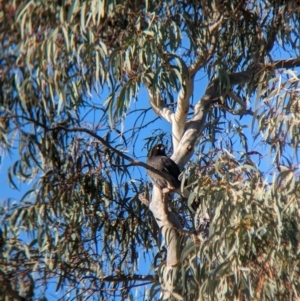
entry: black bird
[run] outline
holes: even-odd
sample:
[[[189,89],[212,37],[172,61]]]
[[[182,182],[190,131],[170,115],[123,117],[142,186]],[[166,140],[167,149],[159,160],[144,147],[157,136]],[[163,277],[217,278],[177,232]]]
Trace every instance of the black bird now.
[[[147,170],[147,173],[151,180],[154,185],[162,190],[166,189],[166,188],[170,191],[179,189],[181,185],[181,181],[178,178],[181,172],[179,168],[175,162],[170,158],[166,156],[165,151],[166,146],[159,144],[152,148],[147,159],[146,163],[151,166],[164,173],[165,174],[165,178],[151,171]]]

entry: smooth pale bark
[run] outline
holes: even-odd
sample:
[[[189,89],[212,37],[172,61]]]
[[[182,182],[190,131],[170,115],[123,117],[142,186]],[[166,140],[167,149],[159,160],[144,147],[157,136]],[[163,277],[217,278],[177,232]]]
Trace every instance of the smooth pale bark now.
[[[174,151],[172,158],[178,165],[181,171],[194,153],[194,149],[202,134],[205,124],[207,113],[210,109],[212,103],[218,100],[221,95],[226,93],[245,110],[246,106],[241,101],[232,91],[227,92],[219,91],[219,78],[213,80],[208,86],[202,98],[197,103],[194,108],[194,112],[193,116],[190,120],[186,120],[188,108],[190,107],[189,99],[193,92],[193,82],[197,69],[203,65],[204,58],[199,56],[194,64],[189,67],[189,79],[184,82],[185,86],[179,93],[177,104],[177,108],[175,113],[159,102],[160,96],[154,95],[152,90],[148,89],[150,101],[155,113],[172,124],[172,132]],[[168,199],[168,195],[163,195],[158,188],[154,187],[151,201],[149,207],[162,231],[167,249],[167,266],[174,266],[179,262],[180,254],[180,250],[179,245],[181,240],[181,236],[178,230],[182,230],[182,227],[177,216],[168,210],[166,202]],[[235,85],[249,83],[255,76],[259,76],[267,66],[258,65],[245,71],[229,75],[230,87]],[[300,65],[300,58],[292,60],[284,60],[278,61],[272,64],[272,68],[290,68]],[[211,50],[207,54],[208,58]],[[212,42],[211,47],[214,47]]]

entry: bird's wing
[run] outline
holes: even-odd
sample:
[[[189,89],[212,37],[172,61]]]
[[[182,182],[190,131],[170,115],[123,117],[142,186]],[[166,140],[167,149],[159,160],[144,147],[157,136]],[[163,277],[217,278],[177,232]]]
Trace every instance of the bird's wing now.
[[[168,173],[174,177],[177,181],[180,174],[181,173],[179,168],[175,162],[171,159],[169,157],[163,156],[162,155],[161,159],[163,166],[163,171],[164,171]]]

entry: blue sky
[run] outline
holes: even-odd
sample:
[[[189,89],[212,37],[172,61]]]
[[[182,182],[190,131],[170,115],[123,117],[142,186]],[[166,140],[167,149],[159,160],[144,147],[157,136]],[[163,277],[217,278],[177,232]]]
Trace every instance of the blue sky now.
[[[30,184],[20,182],[20,181],[15,180],[19,188],[19,191],[12,189],[9,185],[7,173],[7,169],[18,159],[18,147],[15,143],[15,151],[13,151],[11,155],[5,154],[0,147],[1,162],[0,169],[0,184],[1,188],[0,193],[0,202],[2,202],[8,198],[18,201],[22,197],[24,193],[30,189]],[[171,125],[161,118],[154,123],[148,126],[146,130],[143,130],[139,138],[135,143],[129,141],[128,150],[128,155],[132,156],[134,147],[136,157],[142,161],[146,161],[146,157],[147,153],[144,147],[145,142],[145,138],[149,137],[154,129],[160,129],[170,134],[171,134]],[[259,142],[253,142],[251,130],[252,117],[245,117],[241,120],[239,120],[239,116],[231,116],[228,112],[229,119],[237,119],[243,125],[249,126],[243,130],[249,140],[249,150],[255,150],[262,153],[265,153],[264,146],[259,144]],[[203,94],[207,84],[207,76],[200,71],[196,78],[193,98],[193,103],[194,105]],[[142,88],[139,94],[138,101],[131,104],[131,110],[144,108],[149,108],[148,95],[146,90]],[[143,274],[147,274],[149,270],[149,262],[152,258],[148,258],[148,262],[143,263],[144,259],[142,255],[140,258],[141,267],[139,272]],[[137,113],[133,113],[130,118],[126,120],[124,126],[125,130],[132,127]],[[267,171],[272,164],[272,160],[270,158],[264,157],[261,167]],[[149,121],[156,117],[152,111],[147,114],[147,119],[145,122]],[[53,294],[53,298],[57,295],[51,285],[48,293]],[[105,99],[105,93],[99,98],[95,98],[94,101],[98,103],[101,99]],[[237,136],[236,151],[240,150],[240,146]],[[141,176],[138,171],[133,173],[133,178]],[[259,162],[259,159],[257,156],[254,160],[255,164]],[[139,168],[140,173],[141,172],[145,174],[145,170]],[[93,118],[86,120],[93,123]],[[282,58],[282,54],[277,58]],[[252,109],[254,109],[254,105],[252,105]]]
[[[14,202],[18,202],[27,191],[31,189],[32,184],[34,181],[22,183],[22,181],[15,178],[13,179],[19,190],[12,189],[9,184],[7,172],[8,168],[13,165],[15,161],[19,159],[18,154],[18,149],[17,136],[14,145],[14,149],[10,154],[6,153],[1,149],[0,182],[0,203],[2,203],[6,200],[9,199]],[[160,130],[166,132],[168,137],[171,133],[171,124],[160,118],[155,121],[155,123],[150,124],[146,129],[142,130],[141,134],[136,142],[128,140],[128,145],[127,154],[133,157],[133,149],[136,158],[141,161],[146,161],[147,151],[145,147],[146,140],[145,139],[151,135],[154,130]],[[137,109],[145,109],[150,107],[148,100],[148,94],[145,88],[141,88],[137,102],[132,101],[130,111]],[[140,264],[137,273],[144,274],[148,274],[151,267],[150,264],[152,260],[151,255],[146,255],[145,259],[141,249],[139,261]],[[194,105],[204,91],[207,80],[200,79],[195,82],[195,92],[193,98]],[[48,285],[47,293],[48,291],[49,300],[55,300],[62,296],[62,291],[55,293],[56,282],[54,277],[53,282]],[[126,120],[124,124],[124,129],[125,131],[133,126],[135,120],[139,113],[139,112],[133,113]],[[135,178],[139,179],[141,176],[147,174],[143,168],[130,168],[133,172],[133,179]],[[145,123],[149,122],[157,117],[150,109],[146,116]],[[105,92],[99,96],[93,96],[93,102],[98,104],[106,97]],[[94,122],[94,118],[93,113],[88,115],[87,122]],[[144,290],[143,286],[136,289],[136,294],[143,294]],[[22,239],[26,242],[26,236],[22,237]],[[172,147],[169,143],[168,148]]]

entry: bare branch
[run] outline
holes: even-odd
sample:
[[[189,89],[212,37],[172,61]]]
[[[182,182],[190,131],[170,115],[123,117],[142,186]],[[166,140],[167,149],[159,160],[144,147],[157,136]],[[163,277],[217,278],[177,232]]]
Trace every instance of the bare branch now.
[[[209,28],[210,35],[211,34],[213,34],[217,31],[224,19],[224,18],[223,14],[218,21],[213,25]]]
[[[149,94],[149,98],[151,106],[156,114],[161,117],[163,118],[171,124],[174,117],[174,115],[173,111],[166,107],[165,103],[161,100],[160,96],[158,96],[153,93],[153,89],[149,87],[147,87],[148,92]]]
[[[190,159],[194,152],[194,147],[197,141],[200,139],[202,131],[205,125],[206,114],[210,108],[211,102],[206,100],[203,97],[196,105],[194,109],[194,115],[192,119],[187,122],[185,128],[185,132],[180,142],[179,147],[175,151],[172,157],[172,159],[176,162],[181,170],[189,159]]]
[[[232,86],[240,84],[244,84],[251,81],[254,77],[263,68],[260,66],[255,66],[246,71],[239,72],[237,73],[229,74],[230,86]],[[225,91],[220,91],[219,86],[219,78],[217,78],[211,82],[208,86],[203,97],[201,98],[207,101],[213,101],[218,99]]]
[[[194,148],[201,136],[201,134],[205,125],[205,121],[207,113],[211,106],[212,102],[217,100],[221,96],[223,91],[219,91],[219,79],[217,78],[210,83],[207,88],[203,97],[199,100],[194,109],[194,115],[192,119],[187,122],[185,128],[185,132],[180,142],[179,147],[175,151],[172,158],[178,165],[182,169],[189,159],[190,159],[194,152]],[[237,84],[241,84],[245,83],[250,82],[257,73],[261,69],[260,65],[259,67],[254,67],[246,71],[228,75],[232,86]]]
[[[177,106],[176,110],[172,124],[172,137],[174,150],[177,148],[182,136],[184,132],[184,128],[189,108],[190,103],[189,100],[193,92],[194,86],[194,77],[187,76],[189,77],[187,78],[186,78],[185,82],[178,96],[177,102]]]
[[[106,276],[101,279],[102,281],[109,282],[116,282],[133,281],[149,281],[153,282],[156,281],[157,277],[156,276],[148,275],[142,275],[130,274],[128,275],[120,275]]]
[[[300,57],[298,57],[294,59],[279,60],[274,62],[273,64],[276,69],[280,69],[283,68],[287,69],[291,68],[298,67],[300,66]]]
[[[227,94],[236,102],[245,110],[246,108],[246,103],[239,98],[234,92],[230,91]]]
[[[254,114],[255,113],[251,110],[248,110],[242,109],[235,111],[225,106],[217,104],[212,107],[216,107],[228,112],[233,115],[237,115],[241,116],[245,115],[249,115],[253,116]]]
[[[164,173],[141,161],[135,160],[130,157],[117,149],[113,147],[104,139],[98,135],[93,132],[93,131],[86,128],[80,127],[66,128],[68,127],[58,125],[52,128],[48,128],[43,125],[43,124],[36,122],[39,126],[43,127],[45,130],[49,131],[64,130],[68,132],[84,132],[88,134],[98,140],[101,144],[115,153],[124,159],[130,162],[132,166],[140,166],[145,168],[146,169],[151,171],[164,178],[169,182],[173,182],[169,179],[173,177],[171,176],[169,177],[167,173]]]

